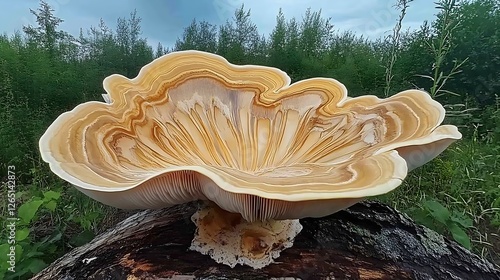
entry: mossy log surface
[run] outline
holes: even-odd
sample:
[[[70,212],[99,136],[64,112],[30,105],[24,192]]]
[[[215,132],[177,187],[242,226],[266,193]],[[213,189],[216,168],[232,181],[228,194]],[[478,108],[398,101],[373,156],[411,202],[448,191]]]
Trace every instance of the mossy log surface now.
[[[422,226],[416,224],[405,215],[385,205],[375,202],[362,202],[328,217],[316,219],[302,219],[303,230],[297,237],[293,247],[283,251],[276,262],[262,269],[256,270],[240,265],[233,268],[215,263],[210,257],[188,250],[196,228],[189,218],[198,208],[198,204],[192,203],[159,210],[147,210],[133,215],[85,245],[75,249],[59,259],[38,274],[33,279],[224,279],[415,279],[427,280],[432,279],[500,279],[500,272],[491,264],[444,237]]]

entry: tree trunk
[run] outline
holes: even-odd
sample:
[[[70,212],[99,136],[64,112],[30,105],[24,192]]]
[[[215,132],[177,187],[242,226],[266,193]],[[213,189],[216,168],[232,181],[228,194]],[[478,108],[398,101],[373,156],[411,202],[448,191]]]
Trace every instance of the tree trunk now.
[[[292,248],[284,250],[276,262],[262,269],[257,270],[238,265],[233,268],[215,263],[210,257],[188,250],[196,228],[189,218],[198,208],[196,202],[160,210],[147,210],[136,214],[123,221],[110,230],[98,236],[88,244],[75,249],[56,261],[32,279],[216,279],[403,279],[475,279],[500,279],[500,272],[489,263],[453,242],[426,228],[416,224],[405,215],[385,205],[375,202],[363,202],[330,216],[316,219],[302,219],[303,230],[297,237]]]

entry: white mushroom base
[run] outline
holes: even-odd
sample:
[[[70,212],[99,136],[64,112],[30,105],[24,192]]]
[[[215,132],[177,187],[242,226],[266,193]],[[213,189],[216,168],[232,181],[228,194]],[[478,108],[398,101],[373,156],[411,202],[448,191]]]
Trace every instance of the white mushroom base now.
[[[197,230],[194,238],[191,244],[190,249],[209,256],[217,262],[234,267],[238,264],[247,265],[255,269],[260,269],[274,262],[274,259],[278,258],[280,254],[284,249],[292,247],[294,239],[302,229],[302,225],[296,220],[262,221],[248,222],[242,218],[240,214],[230,213],[212,205],[198,211],[192,216],[192,220],[197,226]]]

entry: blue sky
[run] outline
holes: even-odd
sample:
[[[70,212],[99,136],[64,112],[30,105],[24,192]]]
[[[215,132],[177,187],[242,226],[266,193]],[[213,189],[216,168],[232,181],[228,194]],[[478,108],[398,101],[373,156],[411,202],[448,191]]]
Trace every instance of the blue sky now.
[[[220,24],[231,18],[235,10],[244,3],[246,9],[250,9],[252,21],[257,25],[260,33],[269,34],[275,25],[277,12],[281,7],[287,19],[294,17],[300,21],[305,11],[309,7],[314,11],[321,10],[325,18],[330,17],[336,30],[351,30],[369,37],[374,38],[387,35],[394,25],[399,13],[392,7],[397,0],[360,0],[354,1],[336,0],[187,0],[47,0],[55,10],[55,15],[63,19],[62,29],[74,35],[78,35],[80,28],[87,29],[98,24],[101,17],[113,29],[118,17],[127,17],[135,8],[142,19],[142,33],[154,47],[160,41],[166,46],[171,46],[182,33],[184,28],[195,18],[199,20],[205,20],[213,24]],[[28,10],[38,8],[38,0],[0,0],[0,32],[12,34],[14,30],[21,30],[23,25],[34,24],[34,18]],[[412,29],[417,28],[426,20],[432,21],[435,16],[434,0],[414,0],[410,5],[403,27]]]

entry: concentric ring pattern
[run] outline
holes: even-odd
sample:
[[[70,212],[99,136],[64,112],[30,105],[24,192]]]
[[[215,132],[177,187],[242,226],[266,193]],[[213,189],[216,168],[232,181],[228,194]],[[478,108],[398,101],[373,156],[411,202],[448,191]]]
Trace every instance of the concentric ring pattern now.
[[[90,102],[82,104],[58,117],[41,138],[40,148],[43,159],[50,164],[52,171],[90,196],[106,204],[124,208],[157,208],[198,199],[210,199],[226,210],[242,213],[247,219],[288,218],[326,215],[345,207],[364,197],[386,193],[399,185],[409,170],[421,165],[435,157],[461,136],[455,126],[441,125],[446,111],[424,91],[408,90],[386,99],[369,96],[349,98],[345,87],[336,80],[324,78],[307,79],[290,85],[290,77],[278,69],[260,66],[237,66],[216,55],[195,51],[182,51],[166,55],[145,66],[134,80],[115,74],[104,80],[108,103]]]

